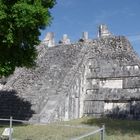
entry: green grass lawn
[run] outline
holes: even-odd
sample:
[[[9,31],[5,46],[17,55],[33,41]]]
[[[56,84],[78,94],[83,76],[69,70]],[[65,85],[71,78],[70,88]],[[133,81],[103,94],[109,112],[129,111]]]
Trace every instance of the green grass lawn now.
[[[140,140],[140,121],[124,120],[109,119],[105,118],[97,119],[89,118],[85,118],[83,122],[81,123],[86,124],[87,124],[91,126],[95,125],[100,127],[103,124],[105,124],[106,132],[106,140]]]
[[[90,132],[94,130],[96,130],[96,128],[89,127],[85,127],[85,125],[84,124],[80,124],[80,121],[78,120],[70,122],[62,122],[56,123],[45,125],[44,124],[42,125],[36,124],[38,125],[15,125],[13,124],[14,133],[13,134],[13,138],[16,140],[67,140],[73,137],[79,136],[86,133]],[[0,128],[0,133],[2,134],[3,129],[10,126],[5,125],[1,125]]]
[[[47,125],[13,125],[14,130],[13,137],[14,139],[19,140],[67,140],[73,137],[79,136],[87,133],[97,129],[103,125],[104,124],[105,124],[106,130],[106,139],[104,140],[140,140],[140,121],[117,120],[108,119],[102,118],[103,119],[85,118],[81,118],[83,119],[79,119],[66,122],[56,123],[51,124]],[[98,133],[96,136],[92,136],[81,140],[100,140],[99,137],[100,137]],[[2,125],[0,127],[0,133],[2,133],[2,132],[6,126]]]

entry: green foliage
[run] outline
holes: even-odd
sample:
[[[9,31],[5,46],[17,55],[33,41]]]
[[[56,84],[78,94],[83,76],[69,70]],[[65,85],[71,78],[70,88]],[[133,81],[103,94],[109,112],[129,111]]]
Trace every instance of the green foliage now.
[[[51,123],[47,125],[28,125],[14,124],[13,122],[13,130],[14,128],[13,138],[19,140],[23,140],[27,139],[34,140],[65,140],[75,138],[77,137],[99,129],[104,123],[105,125],[105,140],[140,140],[140,121],[128,120],[120,120],[114,119],[116,120],[104,118],[96,118],[86,117],[84,118],[68,121]],[[88,136],[88,137],[81,139],[82,140],[100,140],[100,133],[96,133],[98,134]],[[4,123],[1,123],[0,128],[1,135],[4,129],[4,128],[9,127],[8,125],[4,125]]]
[[[40,40],[39,42],[40,29],[44,29],[45,27],[49,25],[52,19],[49,9],[53,7],[57,1],[53,0],[0,0],[0,76],[4,75],[5,76],[9,75],[10,74],[14,71],[16,66],[19,67],[24,67],[24,66],[28,68],[34,66],[37,55],[37,52],[35,46],[39,44]]]
[[[14,131],[12,137],[13,135],[13,139],[20,140],[67,140],[74,137],[80,136],[82,135],[90,132],[93,131],[93,128],[81,127],[74,127],[74,125],[68,125],[64,122],[58,122],[54,123],[46,125],[38,125],[40,124],[32,125],[14,124],[13,122],[13,127]],[[0,124],[0,133],[2,134],[3,131],[5,127],[10,127],[7,125],[2,124],[1,126]]]
[[[87,125],[94,126],[102,127],[103,123],[105,126],[106,138],[104,139],[109,140],[139,140],[140,138],[140,120],[125,120],[127,119],[123,120],[119,119],[103,118],[100,118],[96,119],[98,118],[86,117],[88,118],[84,118],[82,123]]]

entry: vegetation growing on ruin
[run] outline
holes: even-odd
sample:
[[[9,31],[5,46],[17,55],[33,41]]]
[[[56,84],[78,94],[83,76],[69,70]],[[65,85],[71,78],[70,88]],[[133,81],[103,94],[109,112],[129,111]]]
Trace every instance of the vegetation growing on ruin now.
[[[54,0],[0,0],[0,76],[6,76],[14,72],[16,66],[19,67],[24,67],[24,66],[28,68],[34,66],[35,64],[35,60],[37,56],[37,52],[35,46],[39,44],[39,40],[40,30],[43,29],[51,23],[52,17],[49,10],[55,5],[56,1]]]

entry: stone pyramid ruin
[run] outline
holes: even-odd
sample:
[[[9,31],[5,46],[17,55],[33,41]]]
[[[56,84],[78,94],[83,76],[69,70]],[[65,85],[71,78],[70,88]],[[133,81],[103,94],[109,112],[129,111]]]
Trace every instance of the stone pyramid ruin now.
[[[23,119],[38,123],[47,123],[59,120],[68,120],[82,117],[83,116],[93,116],[97,117],[104,116],[118,117],[132,119],[140,119],[140,59],[134,50],[127,38],[123,36],[115,36],[110,33],[106,25],[99,25],[98,37],[95,39],[88,39],[88,32],[84,32],[82,37],[77,43],[72,43],[66,34],[63,37],[59,44],[55,44],[53,33],[49,33],[42,43],[38,47],[37,45],[38,53],[37,65],[34,69],[17,68],[13,75],[9,77],[5,85],[1,85],[0,97],[1,95],[0,104],[0,117],[8,117],[12,115],[18,119]],[[8,113],[4,113],[6,109]]]

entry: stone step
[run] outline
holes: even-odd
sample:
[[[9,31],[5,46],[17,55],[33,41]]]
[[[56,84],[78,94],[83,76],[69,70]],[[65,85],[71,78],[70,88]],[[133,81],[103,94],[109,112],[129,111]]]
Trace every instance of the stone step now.
[[[51,120],[51,116],[53,115],[55,109],[58,102],[58,100],[60,96],[61,95],[52,95],[48,97],[48,101],[44,107],[40,114],[37,114],[33,115],[32,119],[30,120],[33,121],[38,121],[42,123],[45,123],[50,121]]]

